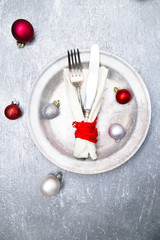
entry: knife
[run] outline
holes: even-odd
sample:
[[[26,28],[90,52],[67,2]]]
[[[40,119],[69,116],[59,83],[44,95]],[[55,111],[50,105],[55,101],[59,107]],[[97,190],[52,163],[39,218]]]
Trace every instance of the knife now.
[[[85,94],[84,109],[84,113],[85,121],[89,121],[88,120],[92,106],[94,102],[96,94],[97,87],[98,81],[99,63],[99,47],[97,44],[93,44],[91,47],[90,59],[89,68],[88,76],[86,86]]]

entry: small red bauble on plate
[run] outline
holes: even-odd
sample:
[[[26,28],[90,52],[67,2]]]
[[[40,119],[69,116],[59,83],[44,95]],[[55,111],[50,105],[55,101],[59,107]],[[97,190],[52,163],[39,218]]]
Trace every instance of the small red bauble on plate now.
[[[114,90],[116,93],[116,101],[121,104],[125,104],[129,102],[130,101],[132,97],[130,91],[126,89],[119,89],[116,87],[115,86]]]
[[[33,38],[34,34],[34,30],[33,27],[30,22],[24,19],[20,19],[16,20],[12,25],[12,28],[11,29],[13,37],[17,40],[17,45],[20,47],[24,47],[25,43],[30,42]]]
[[[13,102],[5,108],[4,113],[7,118],[11,120],[14,120],[20,117],[21,115],[21,110],[18,105],[18,104]]]

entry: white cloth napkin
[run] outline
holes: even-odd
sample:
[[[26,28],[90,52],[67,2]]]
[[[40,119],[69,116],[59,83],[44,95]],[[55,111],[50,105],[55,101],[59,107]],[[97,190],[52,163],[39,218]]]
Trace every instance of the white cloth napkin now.
[[[68,68],[63,70],[64,74],[64,79],[67,85],[69,96],[69,98],[70,104],[75,121],[79,122],[84,121],[84,118],[82,110],[79,102],[77,93],[76,89],[71,83],[69,77],[69,72]],[[97,90],[95,100],[92,107],[88,121],[89,122],[93,122],[95,119],[99,111],[103,94],[104,89],[108,73],[108,69],[104,67],[100,67],[99,70],[99,76]],[[90,142],[86,140],[78,138],[75,139],[74,156],[77,158],[82,158],[82,159],[90,157],[94,160],[97,159],[96,148],[96,147],[95,143]],[[83,69],[83,72],[84,82],[81,88],[81,93],[82,101],[84,104],[85,93],[86,79],[87,81],[88,70]]]

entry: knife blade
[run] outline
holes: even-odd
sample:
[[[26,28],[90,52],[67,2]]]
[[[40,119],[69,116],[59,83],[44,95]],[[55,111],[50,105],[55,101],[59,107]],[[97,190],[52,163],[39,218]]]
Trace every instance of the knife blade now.
[[[91,47],[90,60],[89,66],[89,70],[87,80],[85,93],[84,108],[84,113],[85,121],[87,121],[89,117],[90,112],[95,99],[97,88],[98,81],[99,63],[99,47],[97,44],[93,44]]]

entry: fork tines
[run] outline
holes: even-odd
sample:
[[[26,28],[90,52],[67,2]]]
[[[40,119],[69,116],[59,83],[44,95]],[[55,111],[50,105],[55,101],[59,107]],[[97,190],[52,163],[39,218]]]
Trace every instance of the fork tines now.
[[[82,110],[83,108],[83,106],[81,97],[80,88],[84,81],[83,77],[82,66],[80,58],[80,54],[78,48],[76,52],[75,48],[74,50],[68,51],[68,59],[69,75],[70,81],[75,88],[76,88],[78,96],[79,101],[81,105]]]
[[[67,52],[68,54],[68,65],[70,70],[73,69],[77,69],[81,70],[82,69],[79,50],[78,48],[76,52],[75,48],[72,52],[72,49],[69,53],[69,51]]]

